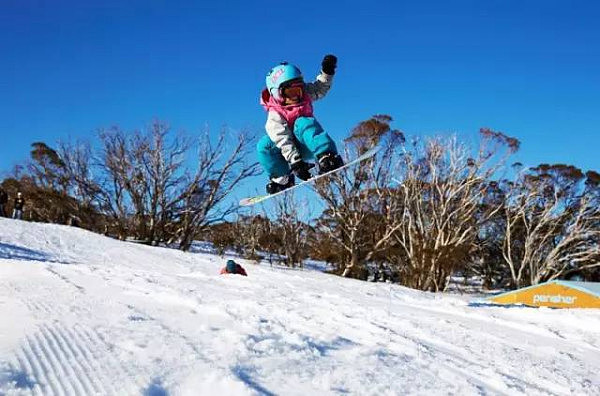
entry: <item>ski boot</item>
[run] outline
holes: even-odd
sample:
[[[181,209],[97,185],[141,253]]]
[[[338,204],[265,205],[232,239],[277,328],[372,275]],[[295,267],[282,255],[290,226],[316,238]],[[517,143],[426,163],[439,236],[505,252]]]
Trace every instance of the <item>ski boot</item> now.
[[[338,168],[344,165],[344,163],[340,155],[335,153],[329,152],[325,153],[318,157],[319,170],[319,174],[323,174],[329,172]]]
[[[266,186],[266,190],[268,194],[273,194],[282,191],[295,185],[295,178],[293,174],[288,174],[290,175],[286,175],[276,178],[272,178],[270,182]]]

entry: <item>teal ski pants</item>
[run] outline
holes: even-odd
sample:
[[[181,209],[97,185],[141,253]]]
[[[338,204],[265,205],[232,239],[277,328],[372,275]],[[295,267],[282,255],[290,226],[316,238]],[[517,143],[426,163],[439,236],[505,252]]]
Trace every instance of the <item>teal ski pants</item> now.
[[[314,117],[301,117],[295,120],[293,132],[297,142],[297,146],[304,161],[309,161],[327,152],[337,153],[337,149],[335,143],[325,131]],[[258,161],[268,174],[270,178],[280,177],[290,173],[290,167],[275,144],[268,135],[264,135],[257,143]]]

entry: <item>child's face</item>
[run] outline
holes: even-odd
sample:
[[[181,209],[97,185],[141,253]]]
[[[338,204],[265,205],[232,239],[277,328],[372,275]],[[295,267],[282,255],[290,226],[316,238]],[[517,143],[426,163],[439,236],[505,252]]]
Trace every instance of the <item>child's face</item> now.
[[[303,98],[304,94],[304,82],[297,82],[283,88],[282,92],[285,104],[297,104],[301,102]]]

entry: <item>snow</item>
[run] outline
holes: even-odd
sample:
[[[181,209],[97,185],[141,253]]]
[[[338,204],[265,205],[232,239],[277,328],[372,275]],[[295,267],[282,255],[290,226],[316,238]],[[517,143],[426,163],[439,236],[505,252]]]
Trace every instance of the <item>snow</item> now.
[[[217,275],[226,259],[206,253],[189,253],[122,242],[75,228],[0,219],[0,394],[33,395],[141,394],[148,395],[295,395],[506,394],[600,394],[600,313],[596,310],[560,310],[517,307],[508,308],[470,302],[469,296],[424,293],[393,285],[344,279],[318,271],[256,265],[236,258],[247,270],[250,276]]]

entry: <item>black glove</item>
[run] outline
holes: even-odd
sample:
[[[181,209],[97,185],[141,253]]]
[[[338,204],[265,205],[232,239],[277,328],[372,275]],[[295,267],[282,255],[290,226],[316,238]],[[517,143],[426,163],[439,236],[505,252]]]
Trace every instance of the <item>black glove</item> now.
[[[312,176],[310,172],[310,169],[314,167],[314,164],[309,164],[301,160],[291,164],[291,169],[298,178],[305,181],[311,178]]]
[[[335,74],[335,70],[337,66],[337,57],[333,55],[330,54],[325,56],[322,62],[322,71],[327,74],[329,75],[333,75]]]

